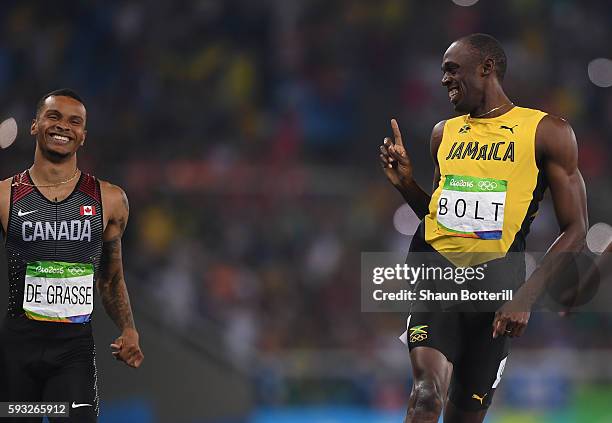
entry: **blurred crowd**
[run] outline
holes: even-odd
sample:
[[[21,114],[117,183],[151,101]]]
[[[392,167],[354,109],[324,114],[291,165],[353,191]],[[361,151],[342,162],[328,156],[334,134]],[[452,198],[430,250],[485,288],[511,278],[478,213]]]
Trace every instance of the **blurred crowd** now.
[[[378,163],[378,145],[390,133],[389,118],[397,117],[416,167],[418,181],[427,188],[431,183],[428,137],[434,123],[453,115],[446,91],[440,86],[442,54],[453,39],[474,32],[487,32],[500,39],[506,50],[509,63],[505,86],[511,99],[521,106],[539,108],[569,119],[578,137],[581,169],[588,188],[590,222],[609,221],[611,182],[612,95],[588,81],[588,61],[609,54],[611,4],[602,0],[583,5],[577,0],[510,0],[502,3],[482,1],[473,7],[458,7],[450,1],[430,2],[399,0],[326,2],[317,0],[142,2],[133,1],[49,2],[8,0],[0,11],[0,117],[16,116],[21,128],[17,144],[0,157],[5,177],[30,165],[34,143],[28,131],[38,97],[60,87],[72,87],[84,97],[88,113],[88,140],[78,159],[83,169],[125,187],[131,203],[131,217],[123,248],[131,295],[160,304],[159,317],[175,327],[197,330],[200,320],[214,321],[221,329],[229,356],[240,363],[255,363],[253,351],[260,357],[280,356],[291,351],[306,351],[296,361],[307,368],[316,353],[352,349],[366,356],[387,347],[403,331],[404,319],[398,314],[379,315],[360,312],[360,253],[366,251],[406,251],[410,238],[396,230],[392,218],[403,200],[385,180]],[[591,336],[594,331],[612,331],[612,319],[606,315],[580,315],[564,321],[536,315],[520,346],[611,346],[610,338]],[[544,203],[529,239],[529,248],[542,252],[558,233],[551,205]],[[358,399],[368,401],[403,401],[406,374],[399,374],[395,388],[372,390],[376,383],[368,379]],[[292,396],[286,392],[261,396],[272,401]]]

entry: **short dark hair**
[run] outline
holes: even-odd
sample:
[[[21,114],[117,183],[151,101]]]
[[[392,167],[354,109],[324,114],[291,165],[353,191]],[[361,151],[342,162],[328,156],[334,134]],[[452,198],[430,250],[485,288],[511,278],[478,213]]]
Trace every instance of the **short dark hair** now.
[[[74,90],[67,88],[63,88],[61,89],[55,90],[45,95],[37,102],[36,109],[36,115],[37,117],[44,104],[46,99],[53,96],[63,96],[72,98],[84,105],[82,98]]]
[[[507,57],[501,44],[497,39],[490,35],[482,33],[475,33],[462,38],[460,40],[467,42],[480,56],[480,60],[483,60],[488,57],[492,58],[495,63],[495,71],[499,81],[503,81],[507,66]]]

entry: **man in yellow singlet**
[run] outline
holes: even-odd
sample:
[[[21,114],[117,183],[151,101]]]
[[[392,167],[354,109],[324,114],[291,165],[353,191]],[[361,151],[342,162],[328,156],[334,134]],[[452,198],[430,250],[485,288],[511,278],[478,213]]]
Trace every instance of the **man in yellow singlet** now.
[[[442,64],[442,85],[447,88],[450,101],[461,116],[442,121],[433,127],[430,143],[434,169],[433,192],[430,196],[414,181],[411,161],[404,147],[398,123],[392,119],[393,138],[385,138],[380,155],[381,164],[388,179],[395,186],[422,221],[413,238],[410,251],[440,256],[458,266],[496,265],[498,274],[520,282],[512,302],[501,303],[497,312],[469,312],[452,310],[444,312],[415,311],[414,303],[408,321],[408,343],[414,378],[405,423],[437,422],[443,410],[445,423],[474,423],[483,421],[506,363],[509,338],[522,335],[529,319],[531,308],[544,288],[546,270],[539,267],[525,283],[524,268],[511,262],[509,253],[524,251],[527,233],[546,189],[550,189],[560,233],[547,254],[556,254],[581,250],[588,227],[585,186],[577,165],[577,143],[571,126],[564,120],[541,111],[515,106],[502,90],[502,83],[506,68],[506,56],[499,42],[487,34],[473,34],[453,42],[444,54]]]

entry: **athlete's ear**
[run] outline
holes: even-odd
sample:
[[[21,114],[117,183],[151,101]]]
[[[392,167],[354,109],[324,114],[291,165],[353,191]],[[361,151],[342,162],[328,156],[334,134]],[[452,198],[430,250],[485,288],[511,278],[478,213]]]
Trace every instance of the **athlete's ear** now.
[[[80,144],[82,146],[84,145],[87,133],[87,130],[84,130],[83,133],[83,138]]]
[[[495,66],[495,62],[492,58],[488,57],[483,61],[482,66],[482,76],[485,76],[490,74],[494,72]]]
[[[38,131],[37,126],[37,120],[35,117],[32,121],[32,124],[30,130],[31,135],[36,135]]]

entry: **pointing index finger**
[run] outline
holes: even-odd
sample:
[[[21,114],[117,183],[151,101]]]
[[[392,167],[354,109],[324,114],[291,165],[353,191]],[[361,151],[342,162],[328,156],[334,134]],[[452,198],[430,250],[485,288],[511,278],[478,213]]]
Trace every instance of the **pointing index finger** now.
[[[394,141],[395,145],[399,145],[403,147],[402,137],[401,134],[398,123],[397,123],[396,119],[391,119],[391,126],[393,131],[394,137]]]

